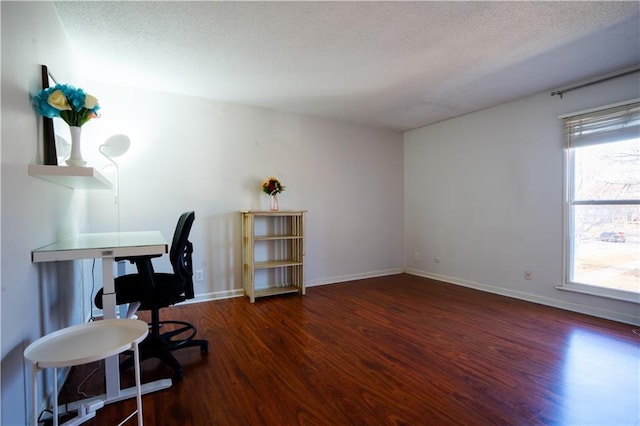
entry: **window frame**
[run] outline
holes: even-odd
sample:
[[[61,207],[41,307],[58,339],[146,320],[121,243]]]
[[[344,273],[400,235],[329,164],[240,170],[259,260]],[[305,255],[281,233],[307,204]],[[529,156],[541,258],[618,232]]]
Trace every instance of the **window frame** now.
[[[579,283],[571,280],[574,263],[575,238],[573,238],[575,227],[573,215],[573,207],[580,205],[631,205],[640,204],[639,200],[574,200],[575,176],[575,150],[580,147],[570,147],[564,136],[563,189],[563,277],[562,284],[556,287],[557,289],[570,291],[640,304],[640,292],[635,292],[608,288],[592,284]],[[598,112],[640,102],[640,97],[630,100],[572,113],[562,115],[557,118],[562,120],[579,115]]]

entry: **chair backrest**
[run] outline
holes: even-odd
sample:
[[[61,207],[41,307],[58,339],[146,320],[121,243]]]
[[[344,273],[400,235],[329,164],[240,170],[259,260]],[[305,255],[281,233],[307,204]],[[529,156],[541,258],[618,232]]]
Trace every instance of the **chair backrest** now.
[[[195,212],[189,211],[182,214],[179,219],[175,230],[169,254],[171,263],[175,274],[183,280],[185,284],[185,295],[187,299],[194,298],[192,257],[193,245],[188,239],[195,217]]]

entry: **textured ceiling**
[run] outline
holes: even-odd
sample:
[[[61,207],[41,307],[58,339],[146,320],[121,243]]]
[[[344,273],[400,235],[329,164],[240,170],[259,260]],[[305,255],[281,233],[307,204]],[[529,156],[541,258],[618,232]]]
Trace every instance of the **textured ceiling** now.
[[[640,63],[640,2],[201,2],[64,2],[54,3],[84,73],[95,80],[346,120],[399,130],[415,128]]]

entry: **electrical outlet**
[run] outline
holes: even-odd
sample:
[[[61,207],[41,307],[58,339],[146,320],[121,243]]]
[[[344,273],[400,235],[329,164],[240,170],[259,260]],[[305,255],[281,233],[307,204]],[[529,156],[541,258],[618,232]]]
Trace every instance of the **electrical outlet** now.
[[[532,280],[532,271],[525,270],[527,271],[524,272],[524,276],[525,280]]]
[[[196,281],[203,281],[204,279],[204,274],[202,269],[200,269],[195,271],[195,277]]]
[[[420,259],[420,253],[418,252],[414,252],[414,260],[419,261]]]
[[[439,263],[440,262],[440,258],[439,257],[435,257],[434,260],[435,263]]]

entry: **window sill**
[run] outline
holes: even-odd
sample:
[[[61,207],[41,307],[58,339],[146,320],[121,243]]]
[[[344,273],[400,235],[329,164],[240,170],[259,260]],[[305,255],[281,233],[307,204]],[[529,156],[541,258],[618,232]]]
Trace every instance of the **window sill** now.
[[[640,304],[640,293],[636,293],[627,291],[611,289],[575,283],[569,283],[554,287],[559,290],[573,292],[611,299]]]

